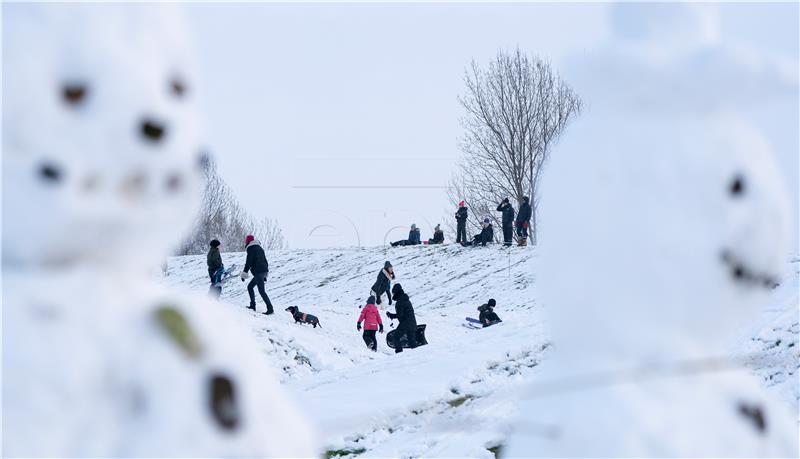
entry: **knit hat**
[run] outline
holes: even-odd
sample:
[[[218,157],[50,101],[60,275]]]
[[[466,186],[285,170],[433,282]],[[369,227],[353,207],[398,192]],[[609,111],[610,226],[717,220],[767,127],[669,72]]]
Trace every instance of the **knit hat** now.
[[[375,304],[376,299],[375,296],[371,295],[367,300],[367,304]]]
[[[523,201],[527,203],[528,201],[529,203],[529,198],[528,196],[524,196],[523,199]]]
[[[440,228],[440,226],[438,223],[435,227],[435,229],[437,232]]]
[[[387,260],[384,265],[384,269],[388,269],[388,268],[392,267],[392,264]]]
[[[489,299],[488,304],[491,307],[495,307],[496,303],[497,302],[493,299]]]
[[[214,239],[209,242],[211,243],[209,243],[211,247],[217,247],[221,245],[220,241],[216,239]]]
[[[394,297],[399,296],[399,295],[404,293],[404,291],[400,283],[395,283],[392,288],[392,292]]]
[[[483,223],[487,223],[486,224],[490,223],[490,220],[487,216],[485,219],[484,217]]]
[[[416,225],[412,223],[411,228],[412,229],[416,229]]]
[[[464,207],[465,203],[466,202],[462,200],[462,201],[459,202],[459,207]]]
[[[245,243],[246,245],[255,240],[254,236],[252,235],[247,235],[245,239]]]

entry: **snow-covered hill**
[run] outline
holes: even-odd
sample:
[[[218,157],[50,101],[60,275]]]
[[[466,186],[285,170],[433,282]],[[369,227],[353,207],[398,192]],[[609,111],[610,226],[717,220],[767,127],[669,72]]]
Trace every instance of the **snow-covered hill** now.
[[[282,380],[324,435],[323,441],[330,455],[494,457],[513,426],[513,415],[519,390],[545,365],[550,345],[542,305],[536,302],[534,249],[505,249],[494,247],[467,249],[455,246],[420,247],[269,251],[270,270],[267,290],[277,310],[273,317],[260,314],[265,308],[258,298],[258,314],[244,309],[249,302],[245,286],[236,276],[225,285],[220,305],[238,311],[237,317],[259,338],[266,359],[282,373]],[[355,325],[358,315],[378,272],[386,259],[394,264],[397,280],[409,294],[420,323],[426,323],[429,345],[395,355],[379,334],[379,353],[368,352]],[[796,356],[798,332],[796,322],[781,337],[779,364],[753,361],[759,375],[785,371],[778,389],[784,394],[793,389],[796,403]],[[208,286],[204,255],[170,258],[165,283],[181,288],[204,291]],[[768,311],[758,330],[745,331],[740,346],[742,353],[752,353],[760,341],[750,340],[763,329],[767,335],[771,317],[796,307],[796,263],[785,287],[776,292],[775,307]],[[494,297],[502,325],[474,331],[463,326],[465,316],[477,317],[476,307]],[[322,328],[295,324],[284,308],[293,305],[320,318]],[[244,266],[244,253],[222,254],[226,265]],[[387,331],[391,329],[384,314]]]

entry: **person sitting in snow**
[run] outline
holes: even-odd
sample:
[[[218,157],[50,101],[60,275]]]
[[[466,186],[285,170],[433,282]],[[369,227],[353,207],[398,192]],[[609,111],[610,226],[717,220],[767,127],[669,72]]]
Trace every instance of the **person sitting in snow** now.
[[[215,284],[219,282],[224,271],[224,267],[219,248],[221,244],[219,240],[215,239],[209,242],[210,247],[207,258],[208,273],[212,284]]]
[[[444,241],[444,234],[442,230],[440,229],[440,225],[438,224],[435,226],[433,238],[429,239],[428,242],[429,245],[438,244],[442,244]]]
[[[365,307],[361,311],[357,324],[357,330],[361,331],[362,327],[360,323],[364,322],[364,329],[362,337],[367,347],[373,351],[377,351],[377,346],[376,331],[383,333],[384,331],[380,313],[375,305],[375,296],[370,296]]]
[[[403,351],[401,343],[401,338],[404,334],[407,338],[408,348],[416,348],[416,333],[417,325],[413,307],[408,295],[404,291],[399,283],[393,286],[392,291],[395,302],[395,313],[387,312],[387,316],[391,319],[397,319],[399,323],[394,335],[395,347],[395,353],[399,353]]]
[[[487,303],[477,308],[479,312],[479,320],[484,328],[495,324],[501,322],[501,320],[498,315],[494,311],[494,307],[496,306],[496,302],[494,299],[490,299]]]
[[[421,243],[420,231],[415,224],[412,224],[409,232],[408,239],[396,241],[391,243],[392,247],[400,246],[413,245],[417,245]]]
[[[265,290],[264,285],[267,279],[269,270],[268,263],[263,249],[259,241],[255,240],[254,235],[248,235],[245,240],[247,256],[244,268],[241,274],[241,279],[244,283],[247,277],[248,271],[252,270],[253,278],[247,286],[250,302],[248,309],[256,310],[256,306],[254,290],[257,286],[260,295],[268,308],[264,314],[269,315],[274,313],[273,306]]]
[[[370,294],[375,296],[376,300],[376,304],[381,305],[381,296],[385,293],[388,298],[388,304],[392,306],[392,299],[390,291],[391,286],[391,282],[395,277],[393,267],[389,261],[386,261],[382,270],[378,272],[376,283],[372,286]]]
[[[486,244],[493,241],[494,236],[493,227],[488,217],[486,217],[483,222],[482,229],[481,233],[474,236],[472,241],[461,244],[464,246],[477,246],[479,245],[486,246]]]

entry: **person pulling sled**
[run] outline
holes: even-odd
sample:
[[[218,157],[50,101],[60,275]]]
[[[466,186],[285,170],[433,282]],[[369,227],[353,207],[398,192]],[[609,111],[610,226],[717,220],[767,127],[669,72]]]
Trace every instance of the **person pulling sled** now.
[[[394,343],[395,353],[403,352],[402,338],[405,337],[408,343],[408,348],[413,348],[417,347],[417,342],[416,338],[417,330],[417,323],[413,307],[408,295],[404,291],[400,283],[393,285],[392,292],[395,302],[395,313],[387,312],[387,316],[391,319],[397,319],[399,323],[394,333]]]

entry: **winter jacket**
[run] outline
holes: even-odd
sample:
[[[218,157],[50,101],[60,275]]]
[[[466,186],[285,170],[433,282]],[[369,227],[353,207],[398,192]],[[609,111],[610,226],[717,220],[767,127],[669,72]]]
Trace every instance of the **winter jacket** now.
[[[388,312],[387,314],[390,318],[399,320],[401,327],[416,327],[416,320],[413,307],[408,296],[398,284],[394,286],[393,297],[395,301],[395,313]]]
[[[378,330],[380,325],[382,325],[382,322],[380,314],[377,308],[374,304],[367,304],[362,310],[358,322],[359,324],[364,322],[364,330]]]
[[[520,206],[516,221],[516,226],[525,226],[522,224],[529,222],[531,217],[531,207],[529,203],[525,202]]]
[[[254,240],[248,244],[246,249],[247,253],[247,256],[243,272],[248,273],[251,269],[253,273],[268,273],[269,268],[265,253],[259,242]]]
[[[501,320],[498,315],[493,311],[493,307],[492,307],[487,304],[485,304],[477,308],[480,313],[479,318],[480,322],[485,326],[490,325]]]
[[[415,228],[409,232],[408,240],[410,245],[416,245],[421,243],[420,236],[420,232],[419,228]]]
[[[209,272],[215,272],[219,268],[223,266],[223,264],[219,249],[218,247],[211,247],[207,255],[207,264]]]
[[[429,239],[429,244],[440,244],[444,242],[444,234],[442,230],[439,230],[434,232],[434,236],[430,241]]]
[[[497,211],[502,212],[502,226],[509,226],[513,224],[515,211],[513,207],[510,203],[504,202],[497,206]]]
[[[465,222],[467,218],[468,211],[466,207],[460,207],[455,214],[455,219],[456,217],[457,222]]]
[[[371,290],[378,296],[385,292],[387,295],[391,295],[390,291],[391,285],[391,280],[395,278],[394,273],[389,273],[385,269],[381,269],[378,274],[377,279]]]
[[[493,227],[491,224],[487,224],[482,230],[479,234],[474,237],[474,242],[477,246],[477,244],[482,244],[484,245],[492,242],[494,237]]]

